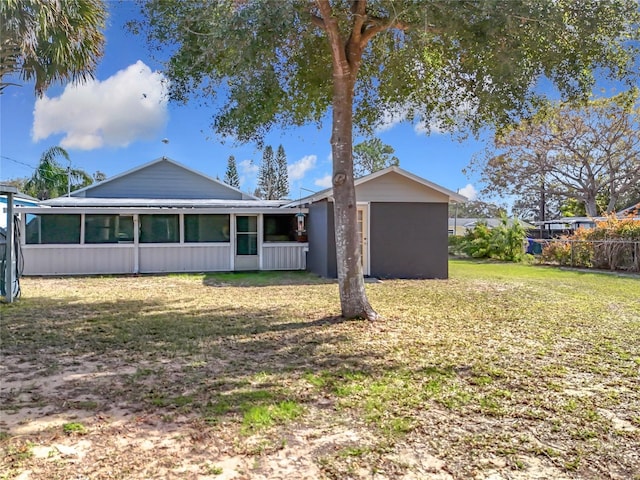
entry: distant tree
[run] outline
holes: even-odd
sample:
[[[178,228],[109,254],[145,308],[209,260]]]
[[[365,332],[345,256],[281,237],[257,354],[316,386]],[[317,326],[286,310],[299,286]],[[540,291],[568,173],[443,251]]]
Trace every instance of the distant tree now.
[[[276,199],[284,199],[288,197],[289,193],[288,166],[285,151],[283,146],[279,145],[276,155]]]
[[[640,182],[640,117],[639,90],[634,89],[609,98],[591,100],[585,104],[562,103],[550,105],[528,121],[521,123],[497,136],[494,141],[495,154],[484,164],[483,176],[489,192],[505,195],[526,196],[538,196],[544,205],[544,196],[554,196],[564,199],[575,199],[584,203],[586,215],[594,216],[615,211],[621,197],[637,188]]]
[[[399,165],[399,159],[393,155],[396,151],[389,145],[385,144],[378,138],[373,138],[355,145],[353,149],[354,173],[354,177],[358,178],[394,165]]]
[[[101,0],[70,0],[54,1],[32,0],[0,0],[0,94],[8,86],[17,84],[5,80],[7,76],[15,75],[25,82],[34,81],[36,93],[40,96],[52,82],[67,82],[92,78],[99,59],[103,53],[105,21],[107,17],[105,3]]]
[[[15,178],[1,181],[3,182],[2,183],[7,185],[12,186],[17,188],[19,192],[25,192],[25,190],[24,186],[28,179],[29,178],[23,177],[19,178]]]
[[[257,186],[260,193],[260,198],[267,200],[272,200],[277,199],[276,189],[277,177],[277,170],[272,147],[268,145],[263,148],[263,157],[259,168]]]
[[[232,154],[228,159],[227,166],[224,178],[224,183],[236,188],[240,188],[240,184],[239,177],[236,164],[235,158]]]
[[[106,174],[100,171],[96,171],[92,176],[93,177],[93,181],[97,183],[97,182],[101,182],[107,179],[107,178]]]
[[[25,193],[42,200],[58,197],[66,194],[68,190],[73,191],[91,184],[93,180],[91,176],[81,169],[66,168],[60,165],[56,160],[57,157],[61,157],[70,162],[70,158],[66,150],[58,146],[54,146],[45,151],[42,155],[39,163],[33,175],[28,179],[24,185]]]
[[[453,204],[449,206],[449,216],[453,218],[456,214],[460,218],[478,218],[482,219],[497,218],[507,214],[503,207],[490,203],[478,200],[473,200],[458,204]]]
[[[213,126],[218,133],[242,141],[263,141],[266,133],[276,126],[288,127],[320,122],[331,111],[332,178],[337,270],[342,316],[378,319],[367,298],[362,269],[354,184],[353,145],[354,126],[369,135],[390,113],[448,130],[470,129],[475,132],[488,125],[504,126],[536,108],[540,101],[539,79],[548,78],[564,98],[583,97],[593,88],[596,68],[619,79],[631,75],[638,46],[640,18],[637,0],[582,0],[562,1],[540,0],[449,1],[441,0],[291,0],[287,1],[231,0],[196,2],[177,0],[150,0],[142,2],[148,37],[153,47],[171,46],[171,58],[166,62],[172,100],[185,101],[194,93],[216,105]]]

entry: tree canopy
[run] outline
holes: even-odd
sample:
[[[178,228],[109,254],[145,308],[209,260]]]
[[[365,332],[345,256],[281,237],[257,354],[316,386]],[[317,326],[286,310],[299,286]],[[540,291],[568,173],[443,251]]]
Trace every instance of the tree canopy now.
[[[366,297],[360,259],[353,166],[353,127],[370,135],[387,111],[441,129],[477,131],[488,124],[504,126],[537,108],[541,100],[534,88],[541,77],[547,77],[566,98],[586,98],[594,83],[594,72],[597,67],[617,78],[630,74],[637,51],[630,42],[637,40],[640,17],[636,0],[480,0],[458,1],[436,0],[225,0],[206,2],[151,0],[143,4],[146,31],[152,46],[171,49],[165,72],[171,80],[170,98],[183,102],[198,94],[216,105],[212,127],[220,134],[242,141],[261,141],[271,128],[322,122],[331,110],[335,239],[342,314],[347,317],[377,318]]]
[[[70,157],[66,150],[58,146],[54,146],[46,150],[42,155],[35,171],[29,179],[24,184],[24,193],[42,200],[53,198],[64,195],[69,192],[84,187],[93,183],[93,178],[83,170],[63,167],[58,163],[57,158],[61,157],[70,163]]]
[[[41,96],[51,83],[91,79],[103,51],[106,10],[103,0],[44,1],[40,0],[1,0],[0,5],[0,93],[8,86],[17,84],[7,81],[7,76],[16,75],[24,82],[35,82],[35,92]]]
[[[544,197],[554,198],[557,204],[572,198],[584,204],[586,214],[592,216],[611,212],[621,207],[620,201],[635,191],[640,183],[640,106],[638,91],[634,89],[609,98],[598,98],[579,105],[564,103],[553,104],[539,112],[535,117],[519,124],[497,136],[494,142],[494,151],[486,163],[482,163],[484,181],[488,184],[487,191],[504,195],[515,195],[521,202],[528,197],[536,197],[541,200],[540,208],[544,208]]]
[[[354,165],[354,177],[361,177],[377,171],[381,170],[390,166],[399,165],[399,159],[393,155],[396,151],[389,145],[385,144],[378,138],[372,138],[355,145],[353,149]]]

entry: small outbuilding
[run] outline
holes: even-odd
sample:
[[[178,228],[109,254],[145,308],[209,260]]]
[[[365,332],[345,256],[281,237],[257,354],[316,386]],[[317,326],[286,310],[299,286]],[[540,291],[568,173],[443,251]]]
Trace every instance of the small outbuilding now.
[[[449,202],[466,202],[465,197],[395,166],[392,166],[355,180],[358,226],[361,238],[363,274],[381,278],[448,278],[448,239],[447,228],[448,208]],[[337,277],[332,189],[328,189],[291,204],[308,207],[310,220],[308,231],[309,250],[307,258],[307,269],[325,277]]]

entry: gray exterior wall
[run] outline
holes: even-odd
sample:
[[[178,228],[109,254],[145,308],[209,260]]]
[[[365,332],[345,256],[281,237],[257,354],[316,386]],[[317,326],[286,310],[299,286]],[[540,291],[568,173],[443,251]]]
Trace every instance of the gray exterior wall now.
[[[337,278],[337,272],[336,255],[334,231],[333,204],[326,201],[321,202],[310,205],[309,210],[309,219],[307,229],[309,248],[307,255],[307,269],[316,274],[326,278]]]
[[[239,200],[243,198],[242,193],[229,188],[222,183],[211,180],[182,168],[170,162],[159,162],[147,167],[96,186],[77,194],[79,196],[101,198],[121,198],[206,199]]]
[[[448,203],[371,202],[369,208],[369,222],[370,276],[381,278],[448,278],[448,240],[447,229]],[[337,278],[336,254],[334,234],[333,203],[322,202],[310,206],[308,235],[309,243],[309,251],[307,259],[307,270],[324,277]]]
[[[370,276],[382,278],[448,278],[448,237],[447,233],[448,203],[370,203],[370,235],[369,239],[370,257]]]

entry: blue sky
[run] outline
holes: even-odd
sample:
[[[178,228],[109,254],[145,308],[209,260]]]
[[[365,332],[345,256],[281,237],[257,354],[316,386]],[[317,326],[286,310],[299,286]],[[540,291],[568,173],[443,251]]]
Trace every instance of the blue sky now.
[[[211,107],[199,107],[197,100],[186,105],[168,104],[162,99],[161,65],[153,60],[142,38],[130,34],[123,25],[136,14],[137,8],[133,2],[110,2],[105,54],[96,72],[96,81],[79,87],[54,85],[46,93],[45,98],[37,100],[32,85],[8,88],[0,98],[1,120],[0,179],[4,180],[31,175],[42,153],[51,146],[60,145],[69,152],[73,167],[92,173],[100,171],[110,177],[164,155],[210,176],[223,178],[229,154],[235,156],[240,172],[242,189],[252,193],[255,187],[257,168],[263,153],[252,144],[240,145],[221,141],[210,128],[212,112]],[[391,122],[378,136],[394,148],[403,168],[452,190],[464,189],[463,194],[473,192],[477,180],[465,176],[462,172],[473,154],[482,150],[483,144],[473,139],[460,143],[447,134],[432,134],[428,136],[418,131],[415,125]],[[273,131],[266,141],[276,149],[279,144],[284,145],[290,170],[291,198],[307,194],[306,190],[319,190],[326,187],[331,172],[330,149],[330,121],[325,121],[322,129],[313,124],[302,128]]]

